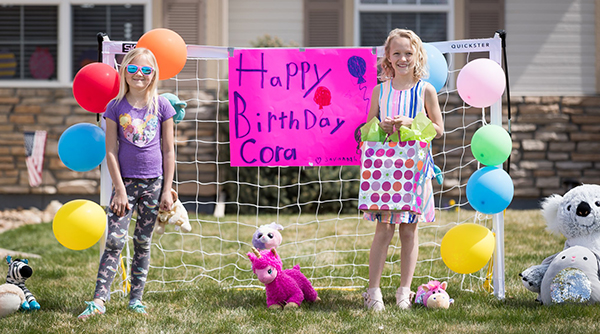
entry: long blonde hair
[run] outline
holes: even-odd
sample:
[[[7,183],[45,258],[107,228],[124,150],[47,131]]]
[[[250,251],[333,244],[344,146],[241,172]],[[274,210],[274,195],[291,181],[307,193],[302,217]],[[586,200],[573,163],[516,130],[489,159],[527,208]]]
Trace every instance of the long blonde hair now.
[[[429,75],[426,64],[427,64],[427,55],[423,45],[423,43],[419,36],[411,30],[405,29],[398,29],[398,28],[391,31],[388,36],[384,45],[385,57],[380,58],[378,62],[381,68],[381,72],[378,78],[383,81],[388,80],[394,77],[394,71],[393,66],[388,59],[390,55],[391,41],[395,38],[408,38],[415,52],[414,57],[414,71],[413,75],[417,81],[423,78],[427,78]]]
[[[158,90],[157,92],[159,73],[156,58],[150,50],[143,48],[135,48],[127,53],[124,57],[120,65],[119,71],[120,81],[120,86],[118,94],[114,99],[116,105],[121,102],[129,91],[129,86],[126,80],[127,67],[137,56],[145,57],[150,63],[154,70],[150,83],[146,90],[146,104],[145,106],[152,115],[157,115],[158,111]]]

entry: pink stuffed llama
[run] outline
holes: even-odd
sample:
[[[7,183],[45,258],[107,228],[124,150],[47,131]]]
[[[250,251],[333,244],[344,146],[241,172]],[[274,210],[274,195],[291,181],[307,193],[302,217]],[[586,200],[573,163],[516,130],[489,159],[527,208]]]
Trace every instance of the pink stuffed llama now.
[[[247,255],[252,263],[252,270],[257,275],[260,282],[265,284],[267,301],[267,307],[280,309],[297,307],[305,300],[312,302],[319,300],[318,295],[308,279],[301,273],[299,265],[295,265],[293,269],[282,270],[282,262],[275,249],[260,251],[253,247],[253,253],[248,253]]]
[[[423,284],[418,288],[415,299],[415,304],[422,304],[428,308],[442,308],[447,309],[455,301],[451,299],[446,291],[447,286],[447,282],[430,281],[426,284]]]

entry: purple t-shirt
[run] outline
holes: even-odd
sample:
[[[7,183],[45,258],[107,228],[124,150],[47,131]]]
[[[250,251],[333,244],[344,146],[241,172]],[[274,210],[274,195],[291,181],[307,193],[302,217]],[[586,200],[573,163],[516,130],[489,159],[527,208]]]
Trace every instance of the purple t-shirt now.
[[[145,179],[158,177],[163,174],[163,166],[161,145],[162,123],[176,114],[175,110],[166,98],[159,96],[159,103],[157,115],[153,115],[147,112],[147,108],[139,109],[133,108],[125,98],[116,106],[114,100],[108,103],[104,117],[113,120],[117,125],[117,139],[119,144],[118,155],[120,169],[122,177],[131,178],[141,178]]]

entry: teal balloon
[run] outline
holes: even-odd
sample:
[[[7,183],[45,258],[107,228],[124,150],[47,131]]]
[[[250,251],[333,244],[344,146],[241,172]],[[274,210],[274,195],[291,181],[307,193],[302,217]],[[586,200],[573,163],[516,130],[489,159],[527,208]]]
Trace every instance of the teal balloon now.
[[[476,131],[471,140],[471,151],[476,160],[482,164],[488,166],[496,166],[501,164],[507,160],[510,155],[512,148],[512,141],[508,132],[500,126],[491,124],[482,127]]]
[[[448,66],[445,58],[441,52],[434,46],[425,42],[423,45],[426,51],[427,55],[427,66],[429,74],[429,77],[423,80],[433,85],[438,93],[444,86],[446,82],[448,74]]]
[[[499,213],[506,209],[513,199],[514,193],[514,186],[511,177],[503,169],[495,167],[484,167],[472,174],[467,183],[466,192],[469,203],[475,210],[485,214],[494,214]]]
[[[58,143],[58,154],[61,161],[71,170],[79,172],[87,172],[97,167],[102,162],[106,155],[105,142],[105,132],[99,127],[89,123],[79,123],[67,128],[60,137]]]

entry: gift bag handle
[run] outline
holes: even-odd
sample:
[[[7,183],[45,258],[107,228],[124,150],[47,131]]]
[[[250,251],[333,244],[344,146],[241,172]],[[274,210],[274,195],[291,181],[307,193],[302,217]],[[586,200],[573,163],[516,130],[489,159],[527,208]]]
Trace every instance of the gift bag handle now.
[[[364,122],[358,126],[355,130],[354,137],[357,144],[357,146],[356,150],[357,154],[360,154],[360,143],[362,142],[361,129],[366,123],[367,122]]]
[[[396,128],[395,125],[393,125],[392,132],[388,134],[387,135],[384,141],[382,142],[385,143],[389,140],[390,136],[396,132]]]
[[[360,152],[360,144],[362,141],[361,135],[361,131],[360,129],[367,123],[361,123],[355,130],[354,137],[357,144],[356,151],[358,155]],[[387,135],[383,143],[385,143],[389,140],[390,136],[396,132],[396,128],[394,124],[393,129],[393,131]]]

